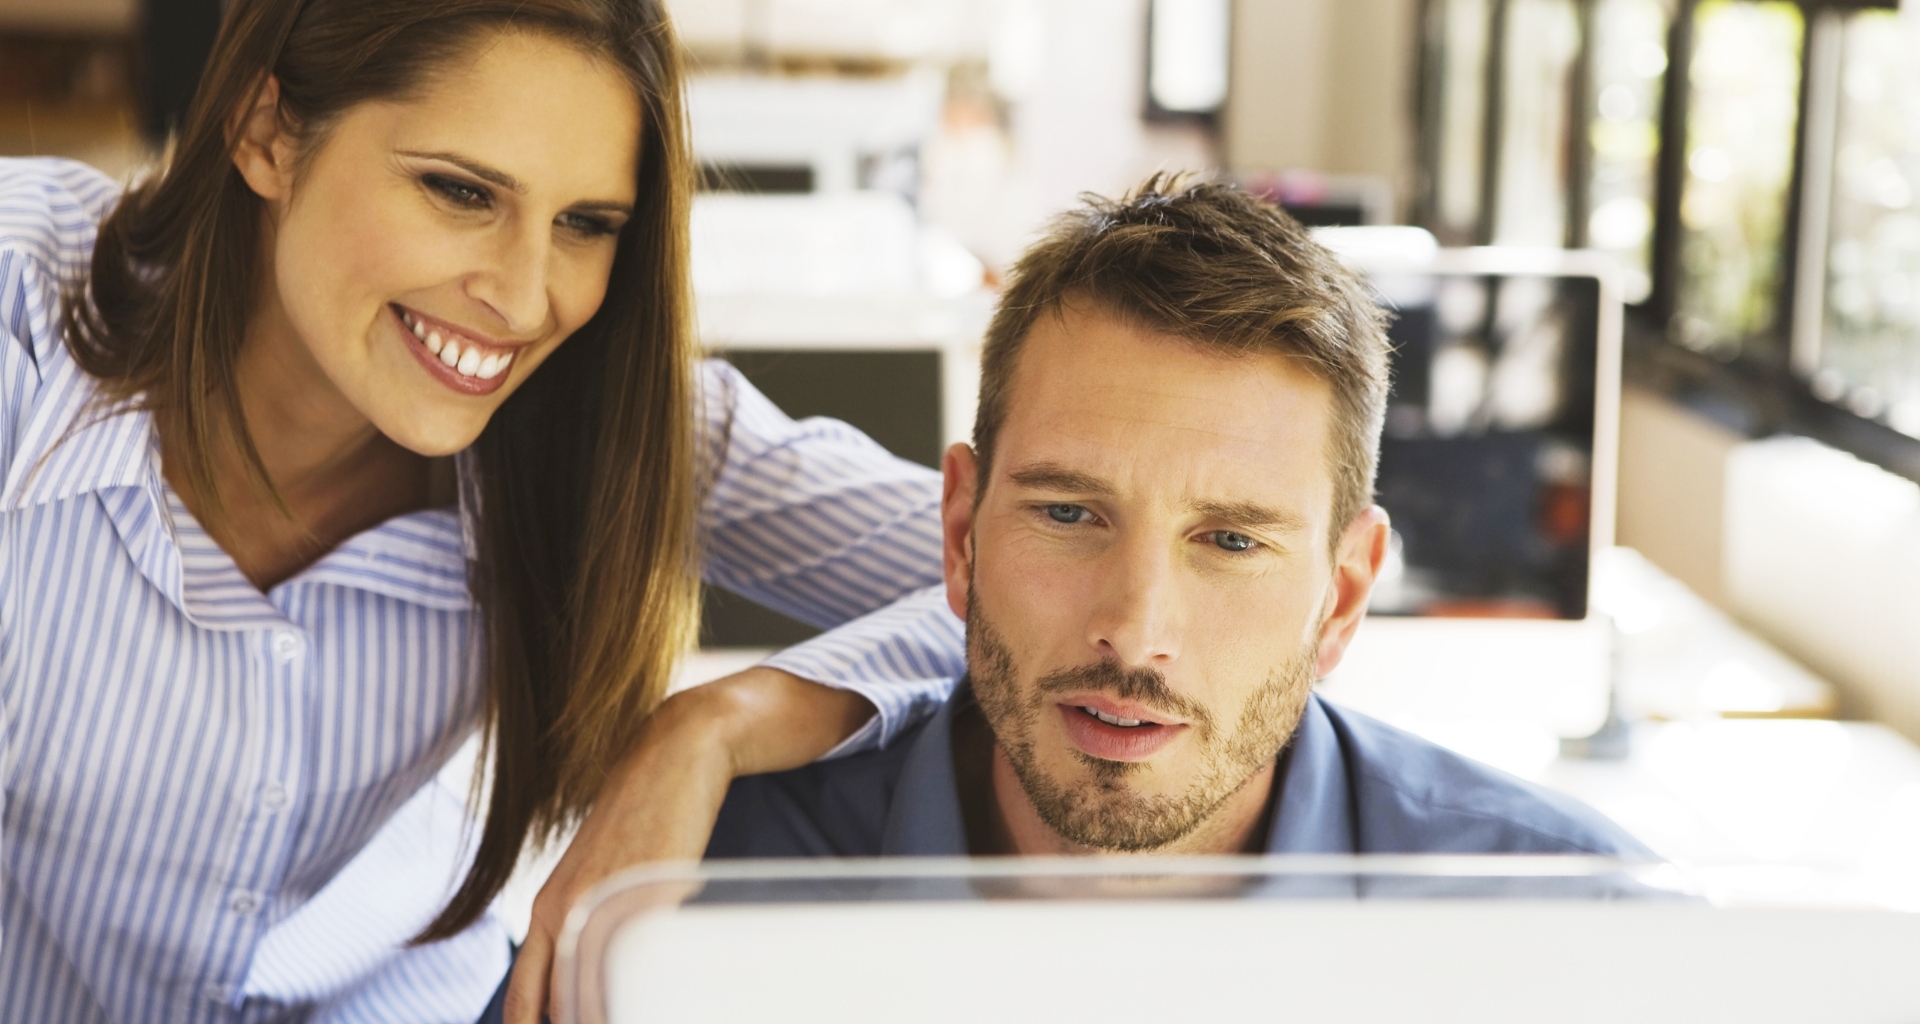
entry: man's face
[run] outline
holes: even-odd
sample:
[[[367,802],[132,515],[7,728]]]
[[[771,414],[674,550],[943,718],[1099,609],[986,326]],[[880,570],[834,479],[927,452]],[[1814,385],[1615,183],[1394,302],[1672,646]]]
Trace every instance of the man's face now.
[[[1336,664],[1357,622],[1385,546],[1384,515],[1372,510],[1342,532],[1338,551],[1329,551],[1334,481],[1328,462],[1332,406],[1330,387],[1278,353],[1225,354],[1134,327],[1081,306],[1038,320],[1019,357],[991,468],[980,479],[964,445],[948,453],[945,515],[950,602],[968,621],[970,672],[979,703],[1034,807],[1053,830],[1076,844],[1118,850],[1158,849],[1185,837],[1275,757],[1298,721],[1313,680]]]

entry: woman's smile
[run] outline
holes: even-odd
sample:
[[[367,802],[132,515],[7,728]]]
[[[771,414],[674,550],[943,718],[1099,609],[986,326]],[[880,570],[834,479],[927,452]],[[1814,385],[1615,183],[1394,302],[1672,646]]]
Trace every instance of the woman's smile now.
[[[400,328],[402,341],[434,379],[456,392],[476,396],[489,395],[505,384],[516,356],[528,344],[508,345],[479,338],[470,332],[395,303],[389,309]]]

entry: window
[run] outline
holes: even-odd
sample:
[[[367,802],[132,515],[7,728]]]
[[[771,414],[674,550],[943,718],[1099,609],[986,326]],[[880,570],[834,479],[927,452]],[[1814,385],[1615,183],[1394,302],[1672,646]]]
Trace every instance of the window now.
[[[1591,103],[1587,112],[1587,143],[1591,153],[1584,245],[1614,256],[1624,270],[1623,289],[1627,303],[1639,304],[1651,294],[1655,188],[1664,74],[1668,66],[1667,39],[1671,18],[1670,5],[1662,0],[1599,0],[1593,14]]]
[[[1920,437],[1920,213],[1915,188],[1920,185],[1920,12],[1865,11],[1830,19],[1821,27],[1831,36],[1839,61],[1816,66],[1817,75],[1806,202],[1810,211],[1800,256],[1809,284],[1798,296],[1807,313],[1796,326],[1795,367],[1810,380],[1812,394],[1864,418],[1878,420],[1911,437]]]
[[[1680,190],[1678,271],[1674,312],[1668,326],[1670,338],[1692,350],[1728,360],[1774,331],[1783,280],[1786,220],[1795,156],[1804,23],[1798,7],[1790,3],[1705,0],[1693,11],[1693,47],[1687,71],[1688,105],[1683,145],[1685,171]]]
[[[1613,254],[1629,305],[1628,377],[1668,391],[1743,432],[1802,432],[1920,480],[1920,5],[1873,0],[1425,0],[1422,26],[1420,219],[1447,243],[1564,244]]]

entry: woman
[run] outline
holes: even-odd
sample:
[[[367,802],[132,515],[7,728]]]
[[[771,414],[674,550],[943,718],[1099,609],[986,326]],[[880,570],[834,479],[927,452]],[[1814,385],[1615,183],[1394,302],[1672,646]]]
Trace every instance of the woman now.
[[[799,764],[826,751],[879,706],[887,728],[936,696],[940,667],[924,686],[835,691],[767,670],[691,692],[646,726],[693,624],[696,550],[705,546],[710,576],[831,625],[938,577],[937,480],[830,426],[792,424],[725,370],[693,367],[685,281],[687,175],[675,44],[654,0],[234,0],[195,105],[164,171],[121,195],[84,167],[52,161],[0,163],[0,836],[8,859],[0,904],[0,1019],[33,1021],[301,1019],[472,1020],[501,980],[509,953],[500,925],[485,913],[524,846],[600,808],[564,875],[582,885],[634,854],[692,851],[730,774]],[[431,779],[478,723],[494,755],[484,831],[450,901],[445,868],[463,863],[458,821],[436,816]],[[885,642],[840,636],[784,662],[826,682]],[[929,618],[920,648],[886,655],[950,668],[958,630]],[[403,852],[377,871],[356,868],[373,849]]]

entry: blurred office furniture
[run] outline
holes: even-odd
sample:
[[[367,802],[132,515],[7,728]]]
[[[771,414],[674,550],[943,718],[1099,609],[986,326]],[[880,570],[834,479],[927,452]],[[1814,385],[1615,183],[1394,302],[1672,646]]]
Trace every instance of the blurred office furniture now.
[[[687,86],[693,150],[701,166],[705,189],[765,193],[833,193],[882,188],[913,199],[918,186],[920,146],[937,130],[945,91],[945,80],[928,69],[875,78],[793,77],[737,74],[693,76]]]
[[[1902,1019],[1920,1000],[1920,915],[1879,908],[1827,909],[1720,907],[1675,898],[1662,883],[1682,884],[1683,873],[1564,858],[1270,857],[1116,866],[1089,861],[741,862],[651,869],[603,888],[577,912],[560,940],[555,999],[561,1024],[627,1024],[643,1020],[966,1021],[1313,1019],[1479,1021],[1829,1021],[1856,1024]],[[1594,896],[1610,890],[1641,896],[1602,902]]]
[[[140,0],[139,31],[141,78],[142,127],[150,144],[157,148],[182,124],[196,90],[205,64],[210,55],[224,7],[223,0]]]
[[[1239,184],[1249,192],[1278,205],[1308,227],[1347,227],[1389,224],[1393,218],[1393,194],[1390,182],[1379,176],[1330,174],[1301,170],[1283,172],[1241,175]]]
[[[878,66],[899,66],[919,62],[947,62],[984,53],[990,42],[993,18],[971,0],[668,0],[667,6],[681,41],[695,56],[697,65],[789,66],[816,69],[838,66],[864,72]]]
[[[992,307],[981,264],[945,232],[920,224],[906,199],[892,191],[857,190],[809,195],[702,194],[695,202],[693,217],[693,274],[701,338],[710,351],[732,362],[795,418],[822,414],[852,423],[899,455],[935,468],[946,444],[969,437],[978,383],[978,342]],[[815,630],[710,587],[702,643],[713,648],[764,649],[803,640]]]
[[[127,34],[135,25],[137,0],[6,0],[0,3],[0,31],[8,32],[25,31],[38,33],[104,35]]]
[[[1210,123],[1226,102],[1229,83],[1231,0],[1149,0],[1146,72],[1146,113],[1153,118],[1191,118]]]
[[[63,156],[81,159],[114,176],[128,175],[151,158],[138,129],[135,22],[133,0],[0,0],[0,156]]]

